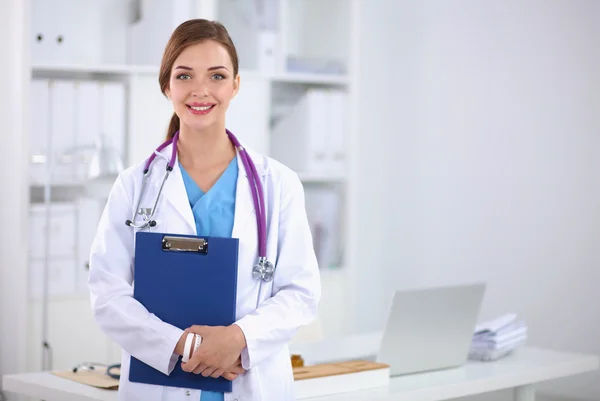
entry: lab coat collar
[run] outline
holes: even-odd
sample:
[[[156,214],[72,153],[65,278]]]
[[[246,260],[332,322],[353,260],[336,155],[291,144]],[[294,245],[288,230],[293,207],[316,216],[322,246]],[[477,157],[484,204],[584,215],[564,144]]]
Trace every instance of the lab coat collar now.
[[[175,163],[163,189],[163,195],[165,200],[179,213],[186,223],[186,231],[179,234],[196,234],[196,226],[193,214],[188,198],[178,160],[177,154]],[[239,152],[237,152],[238,176],[236,187],[236,200],[234,222],[232,237],[239,238],[242,232],[247,228],[247,224],[252,221],[248,219],[256,214],[248,177],[249,172],[246,171]],[[152,168],[153,181],[157,191],[166,167],[167,162],[163,158],[157,157],[154,162]],[[264,164],[264,157],[251,150],[246,148],[246,150],[253,161],[256,167],[257,172],[263,183],[266,172]],[[172,145],[168,145],[160,153],[170,159],[172,150]]]

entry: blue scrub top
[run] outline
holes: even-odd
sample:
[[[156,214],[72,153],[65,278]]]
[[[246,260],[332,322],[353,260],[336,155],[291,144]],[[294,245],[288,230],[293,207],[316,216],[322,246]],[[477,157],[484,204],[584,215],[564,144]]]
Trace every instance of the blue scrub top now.
[[[180,164],[179,164],[191,208],[194,216],[197,234],[203,236],[231,237],[233,228],[235,207],[236,189],[238,174],[237,158],[235,156],[213,187],[205,194]],[[224,401],[224,394],[215,392],[206,391],[202,391],[200,401]]]

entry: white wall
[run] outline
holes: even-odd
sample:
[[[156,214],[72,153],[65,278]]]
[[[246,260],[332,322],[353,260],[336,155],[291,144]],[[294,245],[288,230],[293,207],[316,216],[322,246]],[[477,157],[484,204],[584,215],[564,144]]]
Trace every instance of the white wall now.
[[[530,324],[530,345],[600,354],[600,317],[598,313],[600,277],[600,138],[600,2],[591,0],[417,1],[371,0],[362,2],[361,77],[361,230],[365,233],[361,263],[369,273],[361,283],[361,292],[368,292],[374,303],[359,305],[357,320],[366,322],[355,330],[383,328],[386,307],[394,288],[460,283],[481,280],[489,282],[481,318],[514,310]],[[551,390],[596,399],[600,396],[600,372],[556,383]]]
[[[27,8],[26,3],[21,0],[2,0],[0,8],[0,52],[2,59],[0,66],[0,140],[3,146],[1,155],[3,167],[0,171],[0,222],[2,222],[0,240],[0,375],[24,371],[26,362],[27,286],[27,220],[28,186],[22,184],[27,182],[28,146],[27,124],[25,118],[28,93],[26,84],[28,77],[29,48],[26,42],[29,37],[26,33],[28,28]]]

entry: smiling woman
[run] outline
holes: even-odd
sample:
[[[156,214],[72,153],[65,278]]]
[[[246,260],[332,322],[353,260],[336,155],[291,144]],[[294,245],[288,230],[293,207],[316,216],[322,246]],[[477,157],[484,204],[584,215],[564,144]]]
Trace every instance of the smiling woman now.
[[[225,114],[231,100],[239,89],[240,78],[238,74],[239,64],[236,49],[224,26],[216,22],[197,22],[202,20],[191,20],[180,25],[173,35],[166,48],[161,65],[159,79],[161,90],[174,104],[174,112],[167,134],[167,139],[171,139],[180,128],[182,123],[196,129],[203,129],[217,122],[222,122],[224,130]],[[190,119],[190,115],[212,115],[212,119]]]
[[[296,173],[280,163],[245,147],[226,128],[226,114],[230,103],[241,88],[236,49],[225,28],[218,22],[196,19],[182,23],[172,35],[164,51],[159,78],[161,92],[171,100],[174,111],[164,144],[159,147],[152,172],[145,161],[121,173],[111,192],[91,250],[89,284],[95,318],[103,330],[124,350],[119,391],[119,399],[170,400],[294,400],[293,379],[288,344],[299,328],[312,322],[316,315],[321,292],[319,272],[305,207],[303,186]],[[207,326],[205,322],[197,322],[189,327],[177,327],[157,317],[133,296],[133,272],[139,268],[134,262],[136,234],[123,221],[150,205],[152,214],[158,209],[160,234],[179,234],[237,239],[238,248],[235,309],[235,320],[226,326]],[[210,380],[231,381],[231,394],[129,381],[129,373],[131,357],[169,377],[177,368],[177,374],[202,375]],[[177,277],[182,284],[181,291],[196,294],[200,287],[187,277]],[[168,182],[163,181],[163,174],[151,174],[162,169],[170,173]],[[141,229],[154,231],[156,224]],[[195,308],[212,308],[207,304]]]

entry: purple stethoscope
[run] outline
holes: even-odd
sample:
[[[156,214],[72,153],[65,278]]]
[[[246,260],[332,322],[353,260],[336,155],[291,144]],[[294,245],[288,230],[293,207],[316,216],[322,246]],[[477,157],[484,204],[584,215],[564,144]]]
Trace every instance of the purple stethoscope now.
[[[179,131],[177,131],[172,138],[160,145],[148,159],[145,164],[142,185],[139,197],[131,220],[128,220],[124,223],[128,226],[139,229],[156,226],[157,222],[153,219],[164,184],[173,168],[176,159]],[[258,235],[259,256],[257,264],[253,268],[253,277],[268,282],[273,279],[274,271],[274,265],[266,258],[266,215],[263,188],[258,174],[255,165],[246,151],[235,136],[228,130],[226,130],[228,137],[238,152],[248,176],[254,205],[256,212]],[[154,202],[152,209],[140,211],[140,203],[144,193],[150,172],[150,166],[157,155],[163,157],[167,162],[166,171],[161,182],[158,193]],[[172,143],[172,152],[170,160],[164,156],[159,152]],[[135,218],[136,214],[140,214],[144,215],[144,222],[141,224],[135,224]]]

